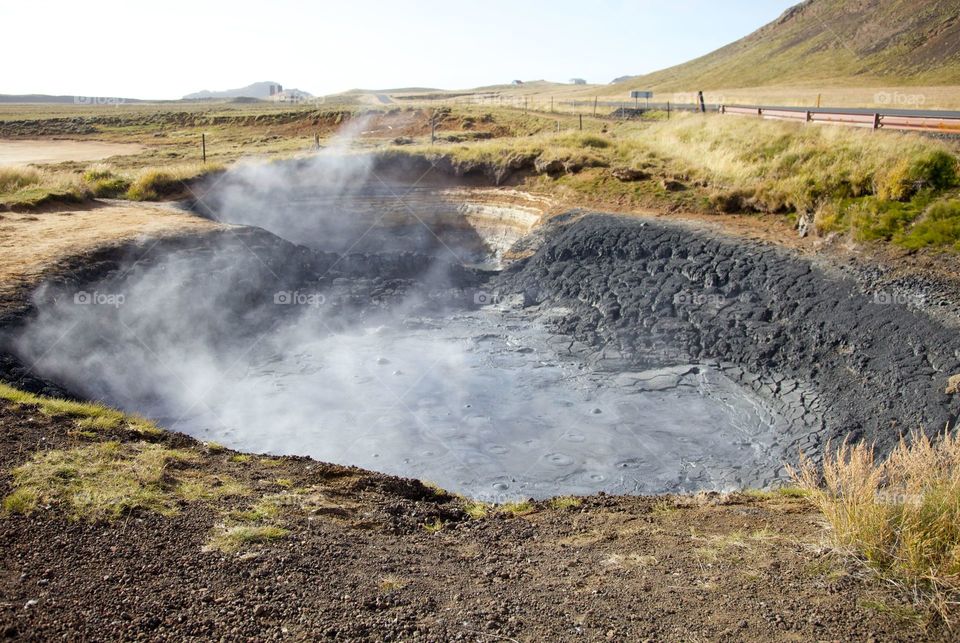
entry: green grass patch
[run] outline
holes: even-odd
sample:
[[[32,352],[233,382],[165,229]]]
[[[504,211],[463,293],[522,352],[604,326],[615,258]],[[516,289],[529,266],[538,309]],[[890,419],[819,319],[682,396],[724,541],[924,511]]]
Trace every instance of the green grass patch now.
[[[121,430],[130,432],[138,436],[155,437],[162,434],[162,430],[148,420],[138,416],[128,415],[100,403],[77,402],[60,398],[53,398],[37,395],[0,383],[0,398],[19,406],[37,406],[42,414],[54,417],[66,417],[75,418],[77,425],[81,430],[98,431]]]
[[[550,507],[556,510],[570,510],[581,506],[582,500],[579,498],[571,496],[561,496],[551,499],[548,503]]]
[[[210,539],[205,548],[208,551],[218,551],[226,553],[234,553],[247,546],[258,544],[265,544],[284,539],[290,534],[289,530],[271,525],[258,526],[254,525],[239,525],[231,527],[226,527],[222,529]]]
[[[509,502],[501,504],[497,508],[500,512],[508,514],[515,517],[520,516],[527,515],[534,512],[536,508],[531,501],[519,501],[517,502]]]
[[[802,498],[809,497],[810,493],[809,491],[800,487],[792,485],[788,485],[767,490],[753,489],[746,489],[741,492],[743,495],[760,500],[769,500],[777,498]]]
[[[83,173],[83,180],[89,188],[94,197],[113,198],[120,197],[129,190],[131,183],[129,179],[123,176],[116,175],[112,170],[103,166],[95,166]]]
[[[77,203],[81,202],[89,196],[89,189],[76,174],[69,172],[55,172],[29,167],[0,167],[0,204],[28,209],[54,202]]]
[[[212,173],[224,171],[224,166],[214,163],[207,164],[189,164],[158,168],[145,168],[131,182],[123,198],[136,201],[154,201],[175,196],[187,191],[190,182]]]
[[[465,504],[464,509],[465,513],[472,519],[476,519],[476,520],[484,518],[488,515],[489,507],[486,503],[476,501],[472,501]]]
[[[61,509],[73,520],[95,521],[115,519],[132,510],[141,509],[169,515],[177,512],[181,498],[173,471],[176,467],[197,461],[197,454],[146,443],[123,444],[116,442],[105,442],[73,449],[48,451],[35,454],[29,461],[13,470],[13,492],[3,501],[4,510],[10,513],[31,514],[44,505]]]
[[[920,218],[910,227],[899,235],[897,243],[911,249],[917,249],[930,246],[949,247],[960,253],[960,200],[946,200],[932,204]]]
[[[252,523],[268,521],[277,518],[280,512],[280,506],[272,497],[264,497],[252,505],[249,509],[232,511],[228,513],[228,518],[235,521],[245,523]]]
[[[175,488],[176,495],[184,500],[193,502],[198,501],[209,501],[227,497],[248,495],[251,491],[241,483],[229,476],[202,474],[193,475],[185,473]]]

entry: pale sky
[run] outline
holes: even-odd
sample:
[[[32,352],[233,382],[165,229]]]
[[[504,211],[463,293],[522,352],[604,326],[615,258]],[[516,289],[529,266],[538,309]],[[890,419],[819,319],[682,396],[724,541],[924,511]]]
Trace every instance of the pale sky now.
[[[203,89],[221,90],[269,80],[320,95],[356,88],[435,87],[451,89],[538,79],[566,82],[575,76],[603,84],[619,76],[646,73],[697,57],[743,36],[770,21],[799,0],[488,0],[481,2],[430,0],[342,0],[338,2],[273,1],[135,0],[0,0],[0,94],[30,93],[168,99]]]

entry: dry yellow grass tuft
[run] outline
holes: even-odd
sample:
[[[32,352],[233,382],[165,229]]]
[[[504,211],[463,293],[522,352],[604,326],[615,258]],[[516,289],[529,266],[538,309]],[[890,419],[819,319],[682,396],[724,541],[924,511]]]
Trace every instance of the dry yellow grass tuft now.
[[[885,578],[901,584],[916,595],[925,597],[948,622],[954,614],[960,592],[960,438],[949,433],[934,442],[919,431],[902,441],[886,460],[876,462],[873,447],[862,444],[851,445],[845,442],[833,452],[828,448],[821,467],[804,456],[798,469],[790,471],[797,484],[810,492],[810,496],[826,517],[838,545],[862,559]]]
[[[225,166],[212,163],[205,164],[193,163],[173,165],[168,167],[151,167],[142,169],[132,180],[125,194],[125,198],[137,201],[151,201],[176,195],[187,190],[189,182],[210,174],[223,171]]]

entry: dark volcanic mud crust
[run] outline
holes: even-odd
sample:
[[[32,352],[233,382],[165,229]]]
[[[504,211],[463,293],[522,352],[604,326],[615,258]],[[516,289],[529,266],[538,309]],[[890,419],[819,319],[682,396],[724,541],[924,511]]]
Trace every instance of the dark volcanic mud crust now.
[[[920,427],[930,435],[956,423],[960,398],[945,393],[949,376],[960,372],[960,335],[884,292],[865,292],[854,279],[831,274],[786,250],[700,231],[685,226],[602,215],[570,214],[552,223],[535,255],[507,271],[500,280],[502,290],[523,293],[527,302],[555,304],[573,309],[559,321],[557,329],[602,348],[613,357],[635,362],[676,363],[685,359],[719,362],[751,387],[788,402],[804,402],[782,381],[805,381],[816,393],[828,437],[875,440],[881,452],[893,447],[901,434]]]

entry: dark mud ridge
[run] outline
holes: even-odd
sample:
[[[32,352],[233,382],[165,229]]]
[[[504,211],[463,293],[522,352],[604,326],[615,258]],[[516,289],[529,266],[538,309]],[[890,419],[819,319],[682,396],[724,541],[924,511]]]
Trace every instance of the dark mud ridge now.
[[[315,186],[316,173],[264,176],[270,169],[252,168],[223,178],[192,207],[208,217],[245,225],[197,236],[141,242],[96,253],[36,291],[31,307],[5,320],[0,377],[30,389],[100,400],[150,417],[172,430],[246,451],[298,455],[436,482],[446,488],[488,500],[594,493],[654,493],[767,486],[786,479],[785,465],[802,451],[817,455],[829,438],[869,439],[888,450],[903,433],[920,428],[932,434],[957,421],[958,397],[945,393],[949,376],[960,372],[959,336],[901,297],[866,289],[856,277],[833,272],[783,250],[674,224],[572,212],[538,228],[535,205],[455,193],[443,180],[406,185],[367,169],[323,173],[327,185]],[[375,174],[356,182],[353,171]]]
[[[557,332],[572,335],[599,349],[602,361],[613,366],[638,363],[668,363],[686,360],[711,363],[765,397],[788,404],[790,417],[821,428],[823,432],[799,442],[802,447],[830,438],[875,441],[882,451],[890,449],[902,434],[919,428],[932,435],[957,424],[960,396],[946,393],[949,377],[960,372],[960,333],[942,325],[914,306],[921,296],[889,291],[865,289],[856,278],[836,274],[782,249],[691,230],[685,226],[607,216],[573,213],[553,221],[534,257],[511,267],[498,281],[505,291],[522,293],[529,303],[547,302],[570,309],[555,325]]]

